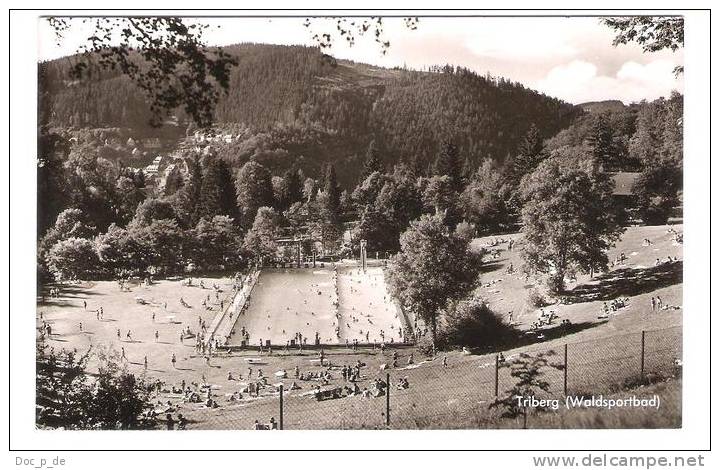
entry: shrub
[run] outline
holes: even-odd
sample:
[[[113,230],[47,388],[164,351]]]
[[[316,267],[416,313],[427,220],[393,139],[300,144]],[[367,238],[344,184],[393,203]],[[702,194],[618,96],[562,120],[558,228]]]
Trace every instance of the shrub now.
[[[419,337],[416,343],[416,349],[422,354],[428,356],[432,356],[436,352],[433,346],[433,341],[430,335],[426,335]]]
[[[441,318],[438,334],[438,345],[445,347],[459,346],[478,347],[486,347],[502,345],[514,336],[514,331],[511,327],[504,323],[500,316],[490,309],[482,300],[476,299],[466,302],[461,302],[449,308]]]
[[[550,304],[546,297],[537,289],[531,289],[528,293],[528,303],[531,307],[538,308],[544,307]]]
[[[467,240],[471,240],[475,237],[476,231],[474,224],[463,221],[458,224],[455,229],[455,233],[459,236]]]
[[[100,349],[93,354],[100,359],[101,367],[92,374],[88,371],[88,362],[91,356],[90,350],[84,354],[63,350],[56,352],[42,341],[37,344],[36,354],[36,425],[41,428],[85,429],[147,429],[155,427],[156,421],[151,412],[153,408],[150,383],[126,371],[119,363],[116,354],[110,355]]]

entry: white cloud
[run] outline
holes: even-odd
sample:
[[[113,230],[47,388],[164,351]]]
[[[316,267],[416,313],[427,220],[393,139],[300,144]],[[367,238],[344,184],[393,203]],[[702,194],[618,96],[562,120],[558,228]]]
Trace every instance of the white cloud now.
[[[597,72],[597,68],[594,64],[580,60],[575,60],[567,64],[554,67],[548,74],[545,80],[551,85],[557,85],[564,86],[568,85],[573,86],[573,84],[583,83],[596,77]]]
[[[480,56],[499,59],[533,60],[540,57],[551,58],[562,57],[566,58],[575,56],[579,52],[575,41],[577,24],[570,24],[563,18],[552,18],[550,19],[516,19],[517,23],[516,31],[509,31],[507,23],[494,20],[486,20],[482,27],[466,32],[466,46],[474,53]],[[563,33],[557,34],[559,25],[566,26],[560,29]],[[550,32],[555,28],[555,33]]]
[[[674,70],[675,64],[668,60],[656,60],[645,65],[632,61],[624,63],[617,73],[617,78],[623,80],[634,82],[640,85],[665,89],[677,86],[677,81],[674,74]]]
[[[668,60],[659,59],[643,64],[633,61],[624,62],[613,76],[598,75],[598,67],[593,63],[581,60],[575,60],[565,64],[559,65],[550,70],[544,78],[534,83],[537,89],[547,94],[558,97],[573,103],[617,99],[627,103],[669,95],[672,90],[682,91],[683,84],[682,77],[676,78],[673,72],[674,63]]]

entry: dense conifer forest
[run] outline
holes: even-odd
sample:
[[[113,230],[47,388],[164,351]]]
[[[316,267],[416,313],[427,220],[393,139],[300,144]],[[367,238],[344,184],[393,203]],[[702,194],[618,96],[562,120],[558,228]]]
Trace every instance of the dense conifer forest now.
[[[388,69],[332,59],[314,48],[247,44],[223,48],[239,61],[233,69],[228,92],[222,96],[216,110],[216,127],[221,130],[238,131],[243,137],[220,151],[223,155],[242,164],[254,155],[273,168],[285,169],[289,161],[301,160],[311,174],[317,174],[325,161],[344,162],[338,169],[340,181],[353,183],[366,148],[373,139],[385,156],[385,163],[391,165],[399,161],[428,163],[434,159],[442,140],[452,140],[462,155],[477,163],[488,158],[501,162],[514,154],[521,138],[534,123],[543,138],[551,137],[571,123],[582,112],[579,108],[501,78],[482,76],[462,67],[438,66],[426,71]],[[127,77],[103,71],[81,81],[70,79],[70,69],[75,59],[71,57],[40,64],[41,108],[49,123],[58,128],[130,128],[129,133],[139,137],[172,134],[170,129],[156,129],[149,126],[150,114],[142,94]],[[180,125],[175,135],[182,138],[188,130],[185,117],[178,111],[164,126]]]

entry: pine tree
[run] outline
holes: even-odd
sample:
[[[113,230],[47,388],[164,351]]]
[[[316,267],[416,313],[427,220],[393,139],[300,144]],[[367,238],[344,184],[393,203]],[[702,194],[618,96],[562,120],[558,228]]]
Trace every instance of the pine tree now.
[[[185,183],[179,193],[179,199],[180,203],[176,211],[184,221],[187,226],[195,226],[200,218],[199,205],[202,188],[202,170],[199,159],[196,155],[188,161],[188,172]]]
[[[286,171],[283,177],[283,186],[281,207],[285,210],[295,203],[303,200],[302,183],[297,168],[293,168]]]
[[[237,213],[236,198],[233,177],[227,164],[223,159],[215,157],[210,157],[205,160],[205,167],[203,175],[198,213],[200,217],[210,220],[217,215],[224,215],[236,219]]]
[[[271,175],[267,168],[252,159],[244,165],[240,170],[237,176],[236,182],[237,204],[240,212],[241,224],[245,229],[250,229],[255,219],[258,209],[264,206],[273,207],[273,192],[272,188]]]
[[[674,91],[668,100],[665,101],[665,117],[663,121],[662,139],[663,141],[662,148],[660,152],[663,164],[668,165],[668,164],[682,167],[683,151],[683,96]]]
[[[360,220],[355,230],[359,239],[366,239],[368,251],[397,251],[399,246],[398,238],[400,234],[392,234],[393,230],[392,223],[388,218],[386,214],[379,211],[373,206],[365,206],[362,211]]]
[[[659,100],[649,103],[644,103],[639,106],[636,123],[636,129],[629,141],[628,147],[630,157],[640,162],[643,167],[654,166],[659,158],[658,151],[663,145],[662,130],[660,124],[664,118],[663,106]]]
[[[462,172],[459,157],[459,152],[457,146],[448,141],[443,141],[441,148],[434,165],[434,176],[443,176],[447,175],[450,179],[452,189],[456,192],[460,192],[462,189]]]
[[[517,186],[525,175],[532,173],[538,165],[543,159],[543,142],[538,129],[535,124],[531,124],[529,129],[518,145],[517,155],[512,160],[512,164],[510,170],[510,177],[512,185]]]
[[[463,164],[461,172],[462,179],[464,188],[472,178],[475,172],[475,168],[472,160],[468,157],[466,157]]]
[[[340,198],[342,190],[340,188],[338,183],[334,165],[330,164],[326,167],[324,187],[324,192],[326,196],[324,209],[325,217],[329,223],[339,223],[340,219]]]
[[[67,206],[68,192],[65,170],[63,163],[69,152],[69,142],[59,134],[41,134],[38,139],[37,192],[38,236],[42,236],[53,223],[58,214]]]
[[[426,176],[426,167],[425,162],[420,154],[415,153],[411,159],[409,164],[409,168],[412,174],[415,179]]]
[[[278,235],[279,225],[279,216],[272,208],[263,206],[259,208],[253,223],[244,240],[244,249],[249,252],[260,261],[262,262],[263,258],[274,258],[277,253],[277,248],[276,239]]]
[[[603,115],[599,115],[593,123],[587,141],[593,155],[597,162],[603,165],[606,170],[611,170],[617,167],[617,161],[614,140],[614,134],[612,129],[608,122],[607,116]]]
[[[533,122],[529,129],[521,141],[517,150],[519,155],[530,156],[537,156],[543,151],[543,142],[539,130]]]
[[[383,166],[375,140],[372,140],[369,145],[367,150],[365,159],[362,179],[364,180],[368,176],[374,172],[377,171],[381,173],[383,172]]]

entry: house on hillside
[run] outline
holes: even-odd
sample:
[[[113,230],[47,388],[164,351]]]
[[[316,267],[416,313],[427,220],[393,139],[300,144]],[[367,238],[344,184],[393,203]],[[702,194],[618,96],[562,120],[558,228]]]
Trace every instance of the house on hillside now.
[[[144,170],[145,175],[151,177],[155,176],[167,166],[168,162],[167,163],[168,158],[163,156],[156,156],[151,164],[147,165]]]
[[[627,218],[632,218],[632,212],[636,206],[636,201],[633,195],[633,187],[640,174],[639,172],[618,172],[609,174],[614,184],[612,196],[616,205]]]
[[[163,146],[159,138],[155,137],[153,138],[147,138],[142,140],[142,144],[144,148],[149,149],[159,149]]]
[[[614,184],[613,196],[618,197],[623,197],[632,196],[632,190],[635,183],[640,174],[639,172],[618,172],[616,173],[610,173],[611,179],[613,180]]]

